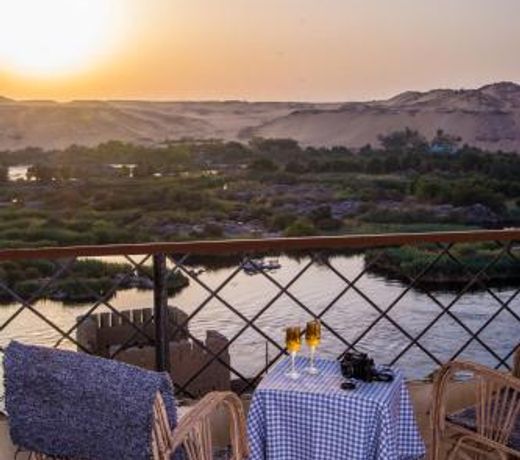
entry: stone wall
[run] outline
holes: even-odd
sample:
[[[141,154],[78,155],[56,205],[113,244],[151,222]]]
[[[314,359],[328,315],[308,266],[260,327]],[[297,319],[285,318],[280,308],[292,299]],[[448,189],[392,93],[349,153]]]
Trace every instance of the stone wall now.
[[[88,317],[78,317],[77,342],[94,355],[105,357],[115,356],[116,359],[148,369],[155,369],[155,349],[152,342],[155,338],[155,325],[152,316],[152,308],[122,311],[120,315],[112,313],[93,314]],[[174,383],[183,386],[202,367],[213,357],[188,337],[188,326],[177,328],[186,322],[188,315],[180,309],[168,306],[167,334],[169,341],[171,376]],[[224,365],[216,360],[186,387],[189,393],[198,397],[210,391],[230,389],[230,370]],[[204,345],[215,354],[227,346],[228,340],[216,331],[207,331]],[[228,349],[219,356],[221,360],[229,365],[230,361]],[[143,330],[145,334],[138,331],[133,325]]]
[[[176,342],[170,342],[169,346],[172,380],[176,385],[184,386],[213,356],[205,352],[202,348],[192,341],[183,340]],[[187,391],[195,397],[199,397],[211,391],[217,390],[221,391],[230,389],[230,370],[215,359],[205,370],[186,387]],[[117,359],[127,363],[140,366],[149,369],[154,369],[155,361],[155,349],[149,345],[141,348],[133,347],[118,353]],[[207,331],[205,343],[208,349],[217,352],[227,345],[227,339],[216,331]],[[229,365],[230,361],[229,353],[227,350],[220,355],[220,359]],[[112,352],[117,351],[114,346]]]
[[[155,340],[155,321],[149,319],[154,315],[151,308],[122,311],[118,314],[110,312],[89,315],[86,319],[81,316],[76,319],[80,323],[77,330],[77,341],[86,349],[97,356],[110,357],[109,349],[114,345],[128,347],[150,345],[150,340]],[[178,326],[186,322],[188,315],[180,309],[168,306],[168,315],[167,335],[170,341],[179,341],[188,339],[187,329],[178,329]],[[144,335],[137,329],[144,331]]]

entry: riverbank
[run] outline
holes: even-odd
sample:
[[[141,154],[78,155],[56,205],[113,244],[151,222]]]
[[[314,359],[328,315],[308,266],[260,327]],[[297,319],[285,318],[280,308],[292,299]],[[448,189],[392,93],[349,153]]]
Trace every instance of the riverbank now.
[[[520,285],[520,255],[517,250],[504,251],[495,244],[460,245],[451,249],[449,254],[444,254],[436,261],[443,249],[434,246],[389,248],[366,251],[365,256],[365,262],[370,272],[390,279],[408,283],[416,278],[420,277],[415,283],[416,287],[428,289],[456,290],[462,288],[469,290],[476,290],[483,289],[484,285],[489,287],[494,286],[506,287]]]
[[[66,304],[73,304],[97,301],[100,296],[109,301],[118,291],[136,288],[140,290],[153,290],[153,270],[151,266],[142,266],[138,269],[127,263],[120,263],[106,262],[99,260],[89,259],[87,260],[77,260],[69,266],[64,262],[44,260],[31,260],[12,262],[3,262],[0,266],[0,278],[4,282],[7,289],[3,289],[0,293],[0,303],[8,303],[19,300],[11,292],[23,299],[29,299],[33,297],[62,302]],[[178,271],[170,275],[167,280],[168,295],[173,295],[189,285],[189,278]],[[60,276],[52,280],[60,272]]]

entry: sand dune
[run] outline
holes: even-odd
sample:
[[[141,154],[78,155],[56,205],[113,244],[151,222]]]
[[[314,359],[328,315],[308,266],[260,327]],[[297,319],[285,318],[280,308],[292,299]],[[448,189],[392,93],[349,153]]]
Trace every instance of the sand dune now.
[[[91,146],[109,140],[119,140],[140,143],[155,143],[170,139],[177,139],[186,137],[202,138],[236,139],[243,130],[254,128],[276,118],[287,115],[296,110],[315,107],[311,104],[224,102],[158,102],[136,101],[76,101],[68,103],[58,103],[51,101],[15,101],[0,98],[0,149],[15,149],[31,146],[46,148],[62,148],[74,144]]]
[[[0,96],[0,149],[17,149],[29,146],[48,148],[62,148],[72,144],[91,145],[114,139],[132,142],[151,144],[184,137],[246,140],[252,136],[277,137],[291,137],[306,145],[321,146],[344,145],[355,149],[368,143],[377,144],[378,135],[409,126],[430,137],[439,129],[461,136],[464,142],[493,150],[520,150],[520,86],[513,83],[499,83],[472,90],[434,90],[427,92],[406,92],[384,101],[324,104],[279,102],[251,103],[240,101],[212,102],[85,101],[61,103],[50,101],[16,101]]]
[[[477,90],[436,90],[424,93],[414,92],[407,92],[385,101],[345,104],[338,110],[308,110],[298,111],[268,122],[254,130],[251,134],[266,137],[293,137],[305,145],[323,145],[327,146],[340,145],[357,148],[370,143],[374,145],[378,144],[378,135],[407,127],[418,130],[430,139],[438,129],[460,136],[465,143],[493,150],[511,150],[520,151],[520,86],[512,83],[502,83],[483,87]]]

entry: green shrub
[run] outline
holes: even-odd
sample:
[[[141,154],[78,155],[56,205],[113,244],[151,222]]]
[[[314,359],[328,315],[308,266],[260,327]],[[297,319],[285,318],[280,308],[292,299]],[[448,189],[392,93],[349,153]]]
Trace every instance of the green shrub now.
[[[284,235],[288,237],[311,236],[316,234],[316,229],[314,225],[308,219],[299,218],[287,227],[284,232]]]

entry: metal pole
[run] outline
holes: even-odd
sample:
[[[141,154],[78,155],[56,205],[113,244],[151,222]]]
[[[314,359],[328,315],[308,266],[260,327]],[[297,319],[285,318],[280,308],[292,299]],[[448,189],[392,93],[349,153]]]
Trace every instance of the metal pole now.
[[[167,305],[166,265],[166,256],[162,253],[153,255],[154,305],[155,343],[156,359],[156,370],[169,372],[170,366],[169,343],[167,333],[168,312]]]
[[[269,365],[269,351],[268,344],[269,346],[267,339],[265,342],[265,368],[268,369]],[[268,370],[265,372],[268,373]]]

